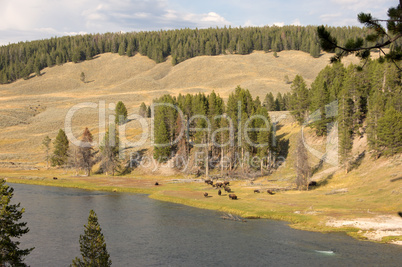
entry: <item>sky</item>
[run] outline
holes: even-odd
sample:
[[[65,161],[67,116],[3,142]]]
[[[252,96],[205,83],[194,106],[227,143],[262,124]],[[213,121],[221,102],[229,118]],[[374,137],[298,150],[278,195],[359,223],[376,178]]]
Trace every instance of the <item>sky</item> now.
[[[188,28],[231,27],[296,25],[361,26],[356,19],[359,12],[370,13],[377,18],[385,19],[388,8],[396,6],[400,1],[378,0],[310,0],[306,1],[294,0],[193,0],[50,0],[0,0],[0,45],[24,41],[28,41],[60,36],[92,33],[146,31]]]

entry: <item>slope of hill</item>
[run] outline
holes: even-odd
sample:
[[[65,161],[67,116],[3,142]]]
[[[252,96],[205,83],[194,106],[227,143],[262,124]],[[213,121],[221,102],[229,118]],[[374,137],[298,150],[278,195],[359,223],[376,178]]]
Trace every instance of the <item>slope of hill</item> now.
[[[0,161],[7,165],[11,162],[19,162],[32,166],[44,160],[40,142],[47,135],[53,139],[59,129],[64,127],[65,116],[70,108],[79,103],[105,101],[107,114],[113,114],[107,105],[122,100],[126,105],[130,113],[136,113],[140,102],[150,104],[153,99],[164,94],[174,95],[201,92],[210,93],[213,89],[225,99],[237,85],[250,90],[252,96],[259,96],[262,100],[267,93],[272,92],[275,96],[277,92],[285,93],[290,90],[290,84],[285,83],[284,78],[287,75],[291,81],[297,74],[301,74],[309,85],[314,80],[319,71],[329,63],[330,54],[325,54],[316,59],[304,52],[292,51],[282,51],[275,58],[272,53],[256,52],[249,55],[228,55],[195,57],[172,67],[169,59],[163,63],[157,64],[145,56],[123,57],[116,54],[103,54],[92,60],[76,64],[71,63],[44,69],[41,76],[15,82],[7,85],[0,85],[0,122],[2,129],[0,136]],[[73,129],[77,136],[88,126],[93,133],[98,133],[98,109],[85,109],[76,113],[73,118]],[[348,57],[343,64],[356,63],[357,59]],[[86,83],[80,81],[81,71],[86,74]]]

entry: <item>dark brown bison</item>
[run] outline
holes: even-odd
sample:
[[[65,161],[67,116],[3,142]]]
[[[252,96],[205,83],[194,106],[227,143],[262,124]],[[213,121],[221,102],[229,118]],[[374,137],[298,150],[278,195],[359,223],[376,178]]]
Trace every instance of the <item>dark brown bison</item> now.
[[[311,181],[308,186],[310,187],[317,186],[317,182],[315,181]]]
[[[204,183],[211,185],[213,185],[213,181],[209,179],[204,181],[206,182]]]
[[[233,200],[237,200],[237,196],[234,194],[229,194],[229,198],[231,198]]]
[[[53,180],[57,180],[58,178],[57,177],[53,177]]]
[[[219,188],[218,193],[219,197],[221,194],[221,190]]]
[[[268,189],[267,192],[268,194],[272,195],[276,194],[274,192]]]
[[[157,182],[155,182],[155,186],[158,186],[160,184]]]
[[[398,212],[398,214],[401,218],[402,216],[402,212]]]
[[[226,186],[230,184],[230,182],[229,181],[225,181],[223,182],[224,186]]]
[[[224,187],[224,190],[229,193],[231,192],[231,189],[228,187]]]
[[[206,191],[204,194],[204,197],[208,197],[208,193]]]
[[[254,193],[260,193],[260,190],[256,189],[254,189]]]
[[[223,185],[223,183],[221,182],[217,182],[216,185],[218,187],[222,187]]]

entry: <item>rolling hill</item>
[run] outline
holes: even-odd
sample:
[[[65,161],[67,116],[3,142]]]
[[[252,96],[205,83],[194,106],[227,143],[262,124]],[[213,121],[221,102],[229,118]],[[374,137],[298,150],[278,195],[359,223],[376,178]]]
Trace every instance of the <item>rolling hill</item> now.
[[[275,95],[279,92],[284,93],[290,91],[290,84],[285,82],[285,75],[291,80],[298,74],[304,78],[309,86],[316,76],[329,62],[330,54],[324,54],[319,58],[313,58],[307,53],[296,51],[281,51],[276,58],[273,53],[255,52],[249,55],[235,55],[203,56],[190,59],[172,67],[170,59],[158,64],[146,57],[138,54],[131,58],[109,53],[98,56],[92,60],[79,63],[69,63],[44,69],[39,77],[32,76],[26,80],[20,79],[13,83],[0,86],[0,124],[2,128],[0,135],[0,166],[29,168],[43,163],[43,149],[40,144],[46,135],[53,139],[60,128],[64,127],[65,116],[70,108],[79,103],[92,102],[98,104],[103,100],[106,108],[106,116],[114,114],[108,105],[121,100],[127,106],[129,113],[136,113],[141,102],[148,104],[155,98],[165,94],[173,95],[202,92],[209,93],[213,90],[225,99],[238,85],[249,90],[254,97],[259,96],[261,101],[269,91]],[[75,113],[72,121],[74,133],[78,137],[87,126],[96,137],[98,130],[98,110],[86,108]],[[132,137],[140,133],[135,125],[131,125],[126,132]],[[345,65],[358,62],[357,58],[349,57],[344,60]],[[86,83],[80,81],[81,71],[86,74]]]

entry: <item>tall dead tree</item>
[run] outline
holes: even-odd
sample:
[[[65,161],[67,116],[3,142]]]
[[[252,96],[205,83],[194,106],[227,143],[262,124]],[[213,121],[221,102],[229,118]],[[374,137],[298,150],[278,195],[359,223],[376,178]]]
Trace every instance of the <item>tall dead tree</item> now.
[[[308,157],[307,150],[303,142],[302,133],[297,140],[295,167],[296,171],[296,182],[297,188],[300,190],[304,190],[302,189],[308,190],[309,178],[311,173],[311,169],[308,162]]]

